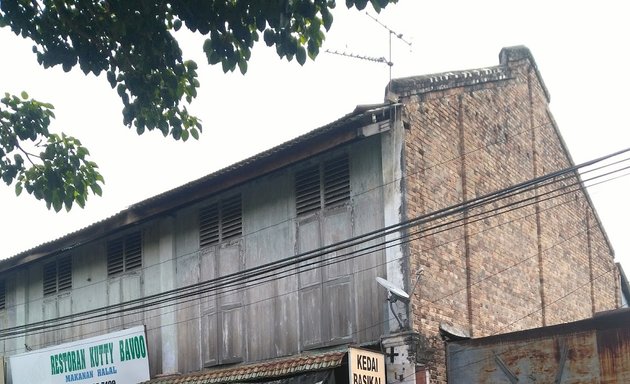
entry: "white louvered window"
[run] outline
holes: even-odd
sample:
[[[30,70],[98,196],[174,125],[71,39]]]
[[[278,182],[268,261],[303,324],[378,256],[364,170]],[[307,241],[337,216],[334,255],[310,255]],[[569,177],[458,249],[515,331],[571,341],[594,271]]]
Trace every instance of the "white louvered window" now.
[[[200,243],[200,247],[204,247],[218,244],[223,241],[240,237],[242,234],[242,206],[241,195],[236,195],[206,207],[200,210],[199,217],[199,225],[200,231],[199,235]]]
[[[0,310],[2,310],[6,309],[6,284],[4,280],[3,280],[1,281],[0,282]]]
[[[296,214],[302,215],[318,211],[323,208],[332,206],[346,202],[350,199],[350,177],[349,160],[347,155],[343,155],[324,162],[320,165],[313,166],[297,172],[295,178],[296,204]]]
[[[138,231],[119,238],[107,242],[107,266],[108,276],[112,276],[142,268],[142,236],[140,231]]]
[[[72,258],[68,255],[47,263],[43,266],[43,291],[44,295],[52,295],[66,291],[69,291],[72,287]]]

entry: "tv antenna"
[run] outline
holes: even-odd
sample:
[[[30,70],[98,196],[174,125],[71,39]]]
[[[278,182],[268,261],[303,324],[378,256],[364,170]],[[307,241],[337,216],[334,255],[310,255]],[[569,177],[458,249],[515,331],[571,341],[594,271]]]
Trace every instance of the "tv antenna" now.
[[[334,54],[346,57],[354,58],[363,60],[386,64],[391,67],[394,64],[390,61],[389,61],[384,57],[374,57],[344,52],[336,51],[337,50],[334,51],[327,49],[324,52]]]
[[[392,35],[407,45],[411,48],[413,43],[404,39],[402,33],[398,33],[380,21],[375,17],[371,15],[366,11],[365,14],[389,32],[389,45],[388,49],[389,53],[389,61],[388,59],[389,67],[389,83],[391,83],[392,75],[392,68],[393,64],[392,59]]]
[[[389,35],[388,58],[382,57],[375,57],[339,51],[326,49],[325,52],[346,57],[379,63],[387,64],[389,68],[389,80],[388,87],[391,82],[392,78],[392,68],[394,64],[392,60],[392,35],[407,45],[411,48],[412,44],[411,42],[404,39],[402,33],[398,33],[383,23],[373,16],[366,12],[365,14],[377,23],[388,31]]]

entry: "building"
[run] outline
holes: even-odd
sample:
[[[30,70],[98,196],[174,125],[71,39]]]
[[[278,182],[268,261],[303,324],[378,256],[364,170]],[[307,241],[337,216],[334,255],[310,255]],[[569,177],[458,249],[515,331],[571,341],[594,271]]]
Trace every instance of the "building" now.
[[[611,247],[549,111],[549,95],[530,53],[524,46],[502,49],[497,67],[392,80],[382,104],[363,106],[334,122],[218,172],[136,204],[111,217],[0,262],[1,302],[0,352],[8,356],[144,324],[150,377],[161,383],[181,382],[189,373],[200,382],[278,379],[328,372],[324,380],[345,382],[349,362],[345,352],[349,345],[385,352],[388,382],[446,382],[446,355],[440,331],[446,329],[472,338],[578,320],[621,305],[619,278]],[[390,293],[376,282],[376,277],[387,279]]]

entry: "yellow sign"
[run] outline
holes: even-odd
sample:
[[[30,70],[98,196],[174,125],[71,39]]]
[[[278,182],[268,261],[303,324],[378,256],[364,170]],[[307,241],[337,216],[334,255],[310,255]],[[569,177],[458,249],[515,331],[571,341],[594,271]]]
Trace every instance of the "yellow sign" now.
[[[376,352],[363,349],[353,348],[348,348],[349,372],[349,379],[350,384],[386,384],[385,371],[385,359],[383,354]]]

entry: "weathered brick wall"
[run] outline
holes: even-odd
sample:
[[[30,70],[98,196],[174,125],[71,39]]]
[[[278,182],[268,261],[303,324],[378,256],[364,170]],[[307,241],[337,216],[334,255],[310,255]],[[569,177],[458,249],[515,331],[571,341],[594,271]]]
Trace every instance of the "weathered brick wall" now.
[[[420,268],[424,268],[424,275],[414,293],[411,309],[412,326],[423,335],[426,352],[422,355],[430,369],[432,382],[446,382],[444,349],[439,334],[440,322],[457,327],[477,337],[576,320],[590,316],[596,311],[616,308],[618,301],[615,266],[604,234],[587,198],[572,176],[557,183],[442,219],[427,222],[418,228],[420,232],[409,245],[411,276]],[[548,100],[537,73],[529,60],[521,58],[507,63],[508,78],[406,94],[403,98],[407,127],[404,151],[406,216],[412,218],[436,211],[572,165],[547,108]]]

